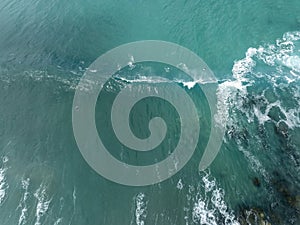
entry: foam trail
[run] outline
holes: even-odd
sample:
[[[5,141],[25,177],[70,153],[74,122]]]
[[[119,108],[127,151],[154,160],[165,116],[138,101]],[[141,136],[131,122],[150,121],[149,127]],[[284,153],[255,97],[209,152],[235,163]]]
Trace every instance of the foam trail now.
[[[24,191],[24,193],[20,201],[18,208],[21,208],[21,213],[19,218],[18,225],[25,225],[27,223],[26,218],[27,220],[28,212],[27,199],[28,199],[30,194],[28,190],[29,185],[30,183],[30,179],[28,178],[26,179],[22,179],[21,184],[22,184],[22,188]]]
[[[46,188],[42,183],[40,186],[34,194],[34,197],[37,199],[36,214],[35,213],[36,218],[35,225],[41,225],[41,220],[42,218],[46,213],[48,211],[49,205],[51,203],[51,199],[49,199],[48,195],[47,197]]]
[[[205,192],[204,197],[199,191],[195,194],[193,193],[195,189],[191,185],[189,191],[192,196],[188,196],[188,199],[192,199],[194,201],[192,215],[192,222],[196,224],[219,225],[222,220],[222,224],[229,225],[237,225],[240,223],[236,219],[233,211],[229,209],[224,199],[225,193],[224,189],[220,188],[217,184],[215,179],[207,172],[202,178],[200,190],[204,188]]]
[[[4,156],[3,158],[2,156],[2,167],[0,169],[0,206],[2,205],[7,197],[7,190],[9,187],[8,183],[7,182],[7,177],[6,173],[8,169],[7,165],[6,165],[8,161],[8,157]]]
[[[145,194],[143,193],[139,193],[135,198],[135,203],[136,207],[135,212],[135,221],[136,225],[143,225],[145,224],[145,220],[147,215],[147,201],[145,201]]]

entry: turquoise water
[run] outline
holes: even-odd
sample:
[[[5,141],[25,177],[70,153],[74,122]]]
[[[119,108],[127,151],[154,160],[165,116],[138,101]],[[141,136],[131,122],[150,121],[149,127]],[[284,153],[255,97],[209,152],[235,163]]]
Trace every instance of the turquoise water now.
[[[192,224],[260,224],[267,221],[272,224],[300,224],[300,218],[300,55],[300,4],[299,0],[287,1],[148,1],[97,1],[93,0],[55,1],[14,1],[2,0],[0,4],[0,159],[0,225],[47,224],[98,225],[143,224],[171,225]],[[209,66],[218,79],[219,116],[228,121],[221,151],[211,166],[204,172],[197,171],[199,161],[203,152],[201,146],[187,165],[173,177],[159,184],[146,187],[127,187],[106,180],[90,168],[81,155],[76,144],[72,129],[72,101],[77,84],[87,68],[98,56],[113,48],[125,43],[149,39],[170,41],[188,48],[199,55]],[[160,102],[164,109],[162,113],[173,129],[168,142],[151,158],[122,149],[112,153],[116,158],[136,164],[145,164],[165,158],[175,143],[178,132],[177,124],[172,121],[177,114],[166,102]],[[200,114],[207,110],[199,85],[190,89],[183,87],[196,102]],[[150,69],[137,71],[143,75],[162,71],[159,66],[149,64]],[[110,102],[117,88],[103,93],[105,104]],[[97,126],[109,128],[106,120],[98,119]],[[107,145],[117,144],[107,133],[105,138]],[[145,114],[150,116],[158,112],[155,107]],[[143,105],[137,106],[136,114],[143,112]],[[144,123],[143,119],[136,123],[137,128]],[[210,126],[204,117],[203,126]],[[101,103],[97,104],[101,116]],[[147,136],[147,132],[139,135]]]

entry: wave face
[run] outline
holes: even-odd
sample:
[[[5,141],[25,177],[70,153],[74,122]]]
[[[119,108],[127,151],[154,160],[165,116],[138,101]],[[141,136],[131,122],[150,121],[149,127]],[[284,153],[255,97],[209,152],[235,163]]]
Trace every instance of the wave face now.
[[[2,0],[0,4],[0,52],[0,225],[7,225],[63,225],[67,224],[78,225],[100,224],[118,225],[122,224],[139,225],[189,225],[300,224],[300,16],[300,5],[298,0],[250,1],[229,2],[225,1],[128,1],[81,0],[65,1]],[[71,111],[74,93],[77,88],[88,92],[92,85],[89,81],[77,87],[78,82],[89,66],[97,57],[120,44],[144,39],[155,39],[175,42],[190,49],[202,57],[218,78],[217,102],[217,114],[212,118],[219,124],[226,124],[226,132],[220,153],[209,168],[203,172],[197,170],[205,145],[201,145],[187,165],[173,177],[159,184],[143,187],[127,187],[113,183],[96,174],[82,158],[73,136]],[[105,87],[103,95],[106,104],[110,104],[114,96],[127,83],[138,83],[163,85],[167,82],[178,85],[194,98],[199,114],[209,111],[201,89],[202,82],[186,79],[185,75],[167,65],[145,64],[133,64],[113,77]],[[117,147],[111,153],[116,159],[138,165],[146,165],[160,161],[170,155],[178,137],[178,125],[174,122],[178,116],[173,108],[164,102],[159,102],[158,106],[163,105],[163,117],[171,129],[162,147],[152,154],[144,155],[121,146],[109,132],[103,134],[106,144]],[[138,134],[147,137],[147,118],[137,116],[138,120],[134,124]],[[98,103],[97,126],[110,130],[109,119],[100,116],[106,113]],[[135,108],[135,115],[156,115],[160,106],[149,109],[143,104]],[[208,123],[203,119],[203,140],[207,140]],[[158,74],[174,75],[173,79],[158,79]]]

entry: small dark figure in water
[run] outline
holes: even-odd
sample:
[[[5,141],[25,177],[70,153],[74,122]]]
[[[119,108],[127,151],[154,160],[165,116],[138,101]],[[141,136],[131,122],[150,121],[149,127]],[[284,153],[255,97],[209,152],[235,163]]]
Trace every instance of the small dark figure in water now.
[[[253,183],[256,187],[260,187],[261,185],[260,180],[256,177],[254,177],[252,181]]]

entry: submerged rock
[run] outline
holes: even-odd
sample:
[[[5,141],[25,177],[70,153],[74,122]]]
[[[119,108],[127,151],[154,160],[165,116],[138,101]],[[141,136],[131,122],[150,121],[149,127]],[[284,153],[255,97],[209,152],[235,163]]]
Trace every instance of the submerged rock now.
[[[275,132],[279,135],[285,138],[288,138],[289,135],[288,130],[289,129],[287,124],[286,123],[281,121],[282,122],[279,122],[276,126]]]
[[[238,218],[240,224],[243,225],[271,225],[265,213],[262,209],[253,207],[254,208],[250,208],[246,209],[247,208],[242,209],[242,210]]]
[[[294,208],[299,204],[299,196],[292,193],[292,189],[291,191],[286,180],[282,178],[282,179],[277,180],[273,180],[273,184],[275,188],[281,195],[285,201],[290,206]],[[297,201],[298,198],[298,203]]]
[[[293,185],[289,182],[281,175],[277,172],[275,172],[277,171],[273,172],[274,178],[272,182],[273,185],[275,189],[281,197],[281,201],[283,208],[284,206],[285,213],[289,212],[289,221],[297,221],[299,222],[294,224],[299,224],[300,218],[300,199],[299,190]]]
[[[253,184],[257,187],[260,187],[261,185],[260,180],[256,177],[255,176],[252,180]]]

